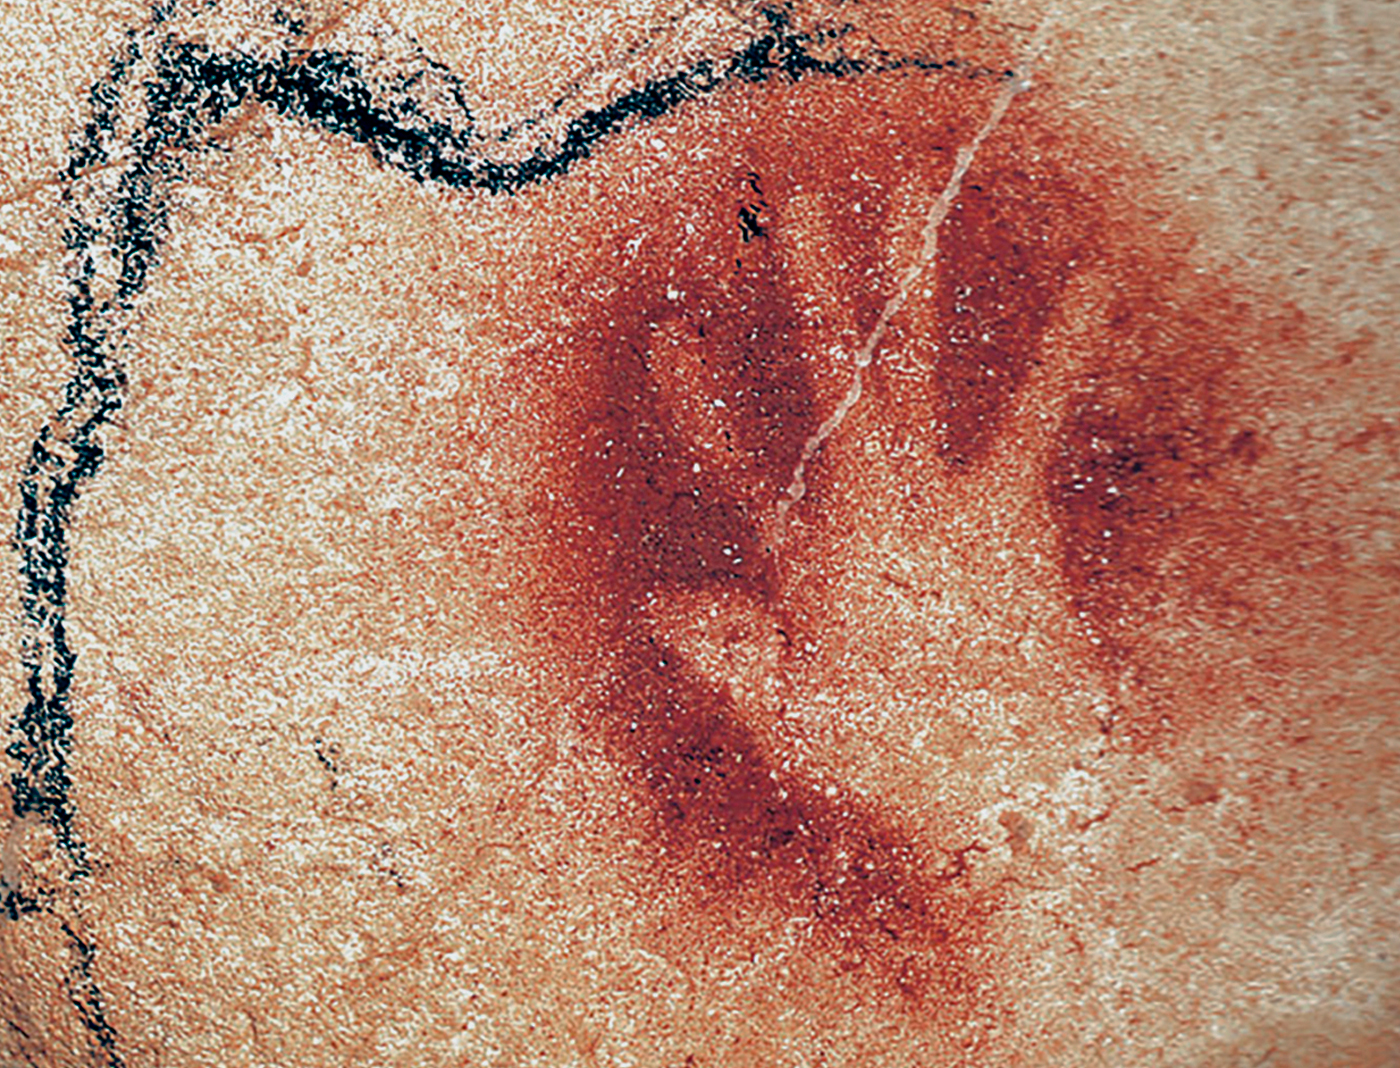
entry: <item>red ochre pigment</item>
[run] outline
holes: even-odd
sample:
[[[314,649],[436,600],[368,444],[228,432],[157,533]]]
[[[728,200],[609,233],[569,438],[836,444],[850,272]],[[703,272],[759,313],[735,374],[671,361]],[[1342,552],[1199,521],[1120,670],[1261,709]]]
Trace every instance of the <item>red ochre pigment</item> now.
[[[1072,620],[1075,655],[1106,691],[1127,694],[1101,731],[1136,753],[1170,749],[1211,713],[1207,682],[1164,670],[1152,626],[1171,610],[1210,631],[1257,617],[1256,584],[1290,568],[1288,495],[1255,475],[1271,448],[1258,356],[1299,343],[1296,316],[1262,310],[1258,296],[1190,268],[1190,240],[1157,224],[1138,194],[1150,169],[1069,123],[1048,89],[1021,92],[979,148],[937,232],[937,250],[877,348],[856,406],[806,468],[806,493],[776,520],[805,445],[850,389],[855,358],[921,247],[921,227],[1007,82],[962,68],[734,86],[630,132],[562,180],[606,188],[577,285],[582,308],[541,362],[557,375],[558,408],[546,414],[551,504],[539,553],[538,631],[568,672],[610,680],[577,714],[579,725],[612,756],[635,795],[622,836],[639,839],[675,925],[704,943],[765,908],[799,923],[814,957],[855,975],[902,1011],[950,1028],[1003,1015],[998,918],[1016,890],[967,878],[976,849],[925,855],[896,812],[794,772],[727,690],[706,679],[654,622],[656,603],[724,603],[768,630],[792,672],[839,622],[823,618],[822,590],[862,489],[858,465],[835,477],[829,455],[853,439],[899,461],[910,491],[899,519],[907,540],[946,538],[948,513],[984,506],[992,486],[1016,485],[1048,563],[1047,589],[1032,591]],[[950,844],[973,841],[969,812],[936,817]]]

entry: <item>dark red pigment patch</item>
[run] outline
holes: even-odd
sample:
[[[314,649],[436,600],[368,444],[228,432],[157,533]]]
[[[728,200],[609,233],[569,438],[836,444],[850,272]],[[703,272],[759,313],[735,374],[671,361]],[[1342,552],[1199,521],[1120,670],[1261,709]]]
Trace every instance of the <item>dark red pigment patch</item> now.
[[[840,522],[822,455],[810,465],[800,514],[817,517],[773,554],[774,516],[805,443],[846,392],[855,353],[896,288],[891,243],[910,241],[901,199],[917,189],[925,214],[990,107],[1000,85],[944,71],[737,89],[710,102],[724,122],[649,128],[664,139],[698,138],[685,174],[630,161],[626,222],[599,222],[596,254],[579,277],[595,297],[551,361],[568,368],[567,403],[551,415],[556,489],[540,601],[557,654],[584,678],[608,677],[580,721],[607,748],[651,815],[642,828],[661,885],[682,887],[677,913],[724,929],[727,917],[759,900],[807,922],[818,953],[905,997],[900,1003],[925,1020],[989,1020],[999,1015],[996,926],[1008,890],[979,883],[967,860],[968,813],[936,813],[921,828],[961,862],[944,868],[889,813],[792,772],[730,694],[684,660],[653,609],[672,595],[747,604],[783,637],[791,666],[841,622],[821,618],[820,598],[796,597],[793,588],[835,580],[822,541]],[[1246,541],[1250,511],[1237,494],[1269,444],[1234,373],[1246,348],[1219,340],[1258,329],[1238,302],[1222,295],[1202,314],[1183,314],[1175,281],[1187,272],[1170,241],[1141,242],[1121,183],[1104,183],[1106,163],[1084,166],[1092,150],[1019,100],[968,173],[940,231],[938,255],[866,377],[866,395],[844,432],[908,454],[907,470],[942,514],[973,504],[1016,415],[1028,406],[1053,425],[1034,486],[1051,531],[1065,601],[1101,646],[1088,671],[1132,674],[1145,612],[1170,600],[1210,600],[1211,574],[1232,574],[1259,562]],[[1079,331],[1088,340],[1070,355],[1047,339],[1071,322],[1073,283],[1093,272],[1113,276],[1117,288]],[[889,354],[914,349],[927,372],[918,379],[885,366]],[[1161,740],[1156,708],[1138,725],[1143,738]],[[847,474],[846,497],[860,494],[859,474]]]
[[[977,478],[999,463],[1037,455],[1037,482],[1070,612],[1078,618],[1102,673],[1134,681],[1116,724],[1137,748],[1156,746],[1181,735],[1209,703],[1184,680],[1166,677],[1180,665],[1180,654],[1155,652],[1153,631],[1171,615],[1215,627],[1264,614],[1253,585],[1297,553],[1286,513],[1306,510],[1258,477],[1258,465],[1272,448],[1263,414],[1270,406],[1269,383],[1260,379],[1257,360],[1299,349],[1302,334],[1296,312],[1263,311],[1258,297],[1219,278],[1205,279],[1188,264],[1189,240],[1156,226],[1129,199],[1134,165],[1106,163],[1086,136],[1047,132],[1035,102],[1017,103],[977,154],[940,230],[929,299],[914,314],[897,319],[885,352],[913,355],[928,371],[920,377],[897,373],[890,361],[877,361],[869,375],[872,405],[863,412],[888,448],[907,451],[911,477],[924,465],[922,495],[940,515],[977,496]],[[1010,437],[1013,419],[1027,415],[1052,430],[1047,448]]]
[[[917,348],[929,348],[932,372],[922,387],[936,391],[934,419],[939,450],[952,470],[970,467],[985,455],[1028,373],[1038,362],[1038,346],[1074,264],[1083,258],[1087,213],[1065,208],[1075,204],[1077,192],[1059,179],[1014,168],[983,175],[979,170],[965,181],[941,229],[936,264],[938,282],[933,302],[938,330],[930,337],[920,339]]]
[[[988,927],[997,895],[968,895],[957,882],[966,875],[965,858],[956,858],[935,874],[910,841],[877,812],[840,792],[831,795],[791,773],[781,773],[727,696],[690,675],[674,652],[642,640],[630,647],[619,669],[621,677],[599,726],[615,750],[636,761],[640,780],[656,812],[655,833],[666,848],[665,882],[679,881],[719,910],[757,902],[775,903],[784,913],[811,918],[815,943],[843,970],[860,969],[915,1007],[962,1002],[987,990],[966,962]]]
[[[689,240],[650,249],[643,258],[623,263],[633,273],[605,310],[607,325],[585,336],[582,347],[592,355],[597,402],[582,427],[586,451],[578,470],[580,511],[595,528],[611,531],[608,552],[615,588],[630,598],[647,588],[694,588],[713,582],[730,582],[763,592],[771,579],[757,524],[772,505],[818,418],[815,390],[802,357],[804,340],[801,319],[763,236],[711,245]],[[739,233],[748,194],[759,184],[750,174],[728,176],[710,209]],[[761,207],[751,225],[762,225]]]
[[[1262,513],[1251,510],[1250,472],[1268,448],[1255,405],[1245,405],[1239,382],[1244,356],[1237,340],[1245,320],[1238,309],[1205,296],[1189,313],[1173,309],[1151,292],[1120,293],[1099,326],[1101,347],[1114,358],[1098,362],[1068,402],[1055,456],[1045,472],[1046,493],[1061,537],[1063,571],[1079,604],[1100,626],[1108,655],[1129,656],[1133,624],[1183,588],[1194,590],[1198,601],[1221,601],[1210,587],[1223,586],[1239,571],[1225,550],[1249,537]]]
[[[772,549],[773,519],[805,444],[848,388],[852,357],[895,289],[886,257],[894,187],[874,163],[899,155],[906,173],[951,170],[954,148],[970,133],[968,117],[918,119],[929,90],[907,78],[892,78],[874,95],[837,83],[765,89],[743,103],[712,155],[721,162],[686,178],[684,201],[628,205],[645,218],[640,248],[626,231],[607,239],[605,294],[571,338],[571,408],[557,431],[567,497],[558,513],[550,582],[551,629],[575,632],[574,655],[609,662],[612,681],[584,719],[589,735],[604,742],[653,814],[646,828],[661,885],[680,885],[689,912],[723,929],[728,911],[766,905],[809,922],[808,946],[837,970],[855,970],[897,1001],[924,1013],[991,1005],[994,980],[980,968],[999,892],[969,890],[965,863],[942,870],[875,808],[779,767],[727,693],[707,682],[649,622],[648,607],[674,593],[736,597],[769,613],[794,658],[821,626],[780,594],[782,577]],[[813,103],[834,94],[876,125],[864,143],[851,143]],[[644,175],[643,187],[664,187],[663,176]],[[806,503],[819,502],[824,488],[815,483]]]

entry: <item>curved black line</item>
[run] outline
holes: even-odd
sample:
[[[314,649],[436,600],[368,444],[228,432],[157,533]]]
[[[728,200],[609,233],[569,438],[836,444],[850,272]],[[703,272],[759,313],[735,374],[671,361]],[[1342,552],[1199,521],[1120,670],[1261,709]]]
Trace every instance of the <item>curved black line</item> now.
[[[71,894],[93,869],[76,825],[69,764],[74,726],[69,704],[76,658],[65,631],[69,523],[82,488],[99,470],[104,454],[99,432],[122,406],[126,377],[117,355],[124,331],[119,321],[145,287],[169,230],[169,190],[185,176],[187,155],[207,142],[209,130],[253,99],[289,118],[366,145],[378,160],[418,180],[501,195],[562,176],[610,136],[735,83],[907,70],[957,72],[969,78],[1008,79],[1014,72],[975,66],[957,58],[878,55],[875,59],[817,58],[810,46],[828,43],[840,33],[796,33],[781,7],[765,11],[769,30],[726,59],[704,60],[634,88],[566,123],[559,139],[515,160],[492,159],[474,123],[464,86],[450,70],[416,50],[423,67],[378,82],[367,74],[364,57],[343,51],[287,49],[273,62],[158,35],[178,0],[155,6],[148,29],[128,31],[127,42],[89,93],[89,119],[72,141],[63,175],[69,215],[63,238],[76,263],[67,282],[68,319],[64,340],[74,363],[59,406],[32,442],[20,483],[21,502],[12,542],[21,559],[21,656],[29,698],[14,722],[5,752],[18,766],[9,778],[15,819],[35,818],[48,825],[67,864]],[[70,1000],[107,1066],[123,1065],[92,969],[97,950],[65,919],[61,922],[74,956],[69,982]],[[27,894],[0,876],[0,898],[11,921],[33,913],[58,914],[51,890]],[[90,176],[117,168],[115,191],[82,199],[75,189]],[[490,139],[498,145],[540,121],[530,118]],[[155,75],[137,82],[136,71],[145,62]],[[284,17],[278,25],[297,34],[302,25]],[[562,110],[562,98],[546,111]]]

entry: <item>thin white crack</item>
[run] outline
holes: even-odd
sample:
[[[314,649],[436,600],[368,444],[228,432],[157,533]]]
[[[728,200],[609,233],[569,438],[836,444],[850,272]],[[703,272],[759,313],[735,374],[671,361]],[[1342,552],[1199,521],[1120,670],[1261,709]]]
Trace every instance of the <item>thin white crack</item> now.
[[[870,366],[892,320],[904,307],[919,280],[937,255],[939,231],[960,192],[962,182],[983,143],[1001,123],[1015,97],[1031,86],[1030,70],[1041,51],[1052,20],[1047,18],[1039,27],[1027,50],[1027,57],[1017,76],[1006,83],[997,95],[987,117],[970,141],[958,151],[954,168],[944,188],[929,210],[922,232],[922,247],[914,262],[902,273],[897,290],[886,303],[874,326],[857,352],[847,393],[831,414],[805,442],[788,487],[778,502],[772,545],[776,549],[784,539],[788,513],[805,495],[807,488],[805,477],[808,466],[856,405],[862,396],[864,370]]]

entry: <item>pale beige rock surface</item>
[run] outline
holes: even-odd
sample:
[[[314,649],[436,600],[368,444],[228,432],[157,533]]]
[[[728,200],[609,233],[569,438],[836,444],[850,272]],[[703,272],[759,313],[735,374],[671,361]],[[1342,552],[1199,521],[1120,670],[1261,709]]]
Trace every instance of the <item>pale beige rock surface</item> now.
[[[552,383],[521,372],[539,338],[577,314],[559,279],[591,249],[566,221],[598,210],[602,164],[556,186],[494,199],[413,182],[360,148],[257,108],[230,120],[173,190],[171,235],[130,319],[124,409],[102,435],[108,456],[73,513],[68,632],[76,654],[72,798],[92,873],[78,880],[37,816],[13,823],[3,855],[7,888],[51,892],[51,912],[0,920],[0,1064],[76,1065],[929,1065],[1386,1065],[1400,1062],[1396,825],[1395,526],[1397,334],[1396,70],[1385,54],[1398,18],[1389,4],[986,4],[954,14],[909,0],[855,20],[985,19],[1023,50],[1036,44],[1070,111],[1113,117],[1103,134],[1145,158],[1172,223],[1198,234],[1189,262],[1284,294],[1317,325],[1314,345],[1277,353],[1297,409],[1278,414],[1305,476],[1327,464],[1319,510],[1355,565],[1335,595],[1350,629],[1308,636],[1269,683],[1298,726],[1286,750],[1269,731],[1271,708],[1210,723],[1173,753],[1101,756],[1095,738],[1032,734],[1039,744],[1012,743],[1009,724],[1044,710],[997,701],[971,656],[956,712],[975,745],[945,779],[977,798],[988,869],[1025,882],[1013,923],[1016,1018],[997,1035],[928,1032],[791,949],[798,936],[768,915],[736,922],[736,937],[699,961],[655,938],[641,857],[610,818],[627,795],[623,776],[578,729],[553,718],[564,684],[534,648],[521,594],[536,578],[523,547],[539,539],[541,425]],[[16,515],[23,458],[66,379],[62,166],[107,57],[150,15],[135,5],[8,4],[0,74],[0,509]],[[408,3],[324,4],[303,16],[317,44],[396,53],[410,37],[471,87],[477,120],[488,128],[581,111],[695,57],[732,51],[762,20],[742,6]],[[868,720],[843,725],[801,759],[918,812],[939,756],[916,757],[919,671],[875,642],[851,654]],[[170,32],[220,48],[272,48],[279,37],[271,6],[244,3],[172,20]],[[875,633],[916,648],[935,610],[853,586],[843,603]],[[5,610],[6,718],[24,706],[16,579]],[[762,692],[765,651],[738,642],[715,666]],[[103,1049],[75,1007],[96,991],[113,1044]],[[889,530],[871,538],[894,558],[910,548]]]

